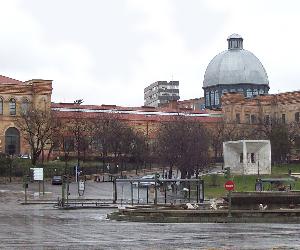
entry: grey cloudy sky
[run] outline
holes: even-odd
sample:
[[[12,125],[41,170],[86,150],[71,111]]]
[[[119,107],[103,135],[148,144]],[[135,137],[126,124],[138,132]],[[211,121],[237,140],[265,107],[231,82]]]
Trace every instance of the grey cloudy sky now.
[[[179,80],[181,100],[203,96],[202,83],[206,67],[212,58],[220,52],[227,49],[226,37],[233,33],[238,33],[244,37],[244,48],[251,51],[261,60],[269,76],[271,93],[298,90],[300,75],[299,64],[300,52],[299,48],[300,40],[299,26],[300,22],[300,1],[294,0],[248,0],[93,0],[0,0],[0,33],[0,74],[24,81],[35,78],[49,79],[53,80],[53,101],[66,102],[81,98],[88,104],[115,104],[125,106],[143,106],[143,89],[149,84],[158,80]]]

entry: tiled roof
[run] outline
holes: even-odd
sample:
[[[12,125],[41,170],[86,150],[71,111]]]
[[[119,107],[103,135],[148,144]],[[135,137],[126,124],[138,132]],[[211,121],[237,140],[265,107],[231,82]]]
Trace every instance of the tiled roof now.
[[[18,80],[13,79],[5,76],[0,75],[0,84],[23,84],[23,82]]]
[[[91,119],[99,117],[102,114],[109,114],[117,116],[119,120],[136,121],[148,121],[159,122],[168,121],[172,120],[175,116],[179,114],[190,117],[196,120],[203,122],[215,122],[221,119],[221,112],[214,112],[208,113],[203,111],[199,112],[191,111],[187,112],[181,111],[177,109],[153,108],[151,109],[143,107],[121,107],[113,105],[103,105],[99,106],[95,105],[80,105],[69,103],[52,103],[51,106],[52,110],[57,116],[61,118],[68,119],[74,118],[75,115],[80,118],[84,118]]]
[[[51,108],[54,109],[62,109],[64,108],[78,110],[89,110],[90,113],[93,110],[97,111],[100,110],[110,110],[128,112],[151,112],[156,113],[154,112],[169,113],[175,113],[177,114],[181,112],[183,113],[194,114],[203,114],[218,113],[218,112],[213,111],[209,110],[209,113],[208,112],[207,110],[202,110],[194,111],[190,109],[180,108],[179,109],[166,107],[158,107],[160,108],[143,106],[139,107],[127,107],[112,105],[80,105],[72,103],[51,103]]]
[[[238,104],[257,105],[257,102],[264,104],[280,103],[284,104],[293,103],[299,103],[300,101],[300,91],[295,91],[293,92],[287,92],[275,94],[259,95],[255,97],[251,98],[245,98],[243,94],[239,93],[227,93],[222,96],[222,103],[225,104],[233,104],[231,103]]]

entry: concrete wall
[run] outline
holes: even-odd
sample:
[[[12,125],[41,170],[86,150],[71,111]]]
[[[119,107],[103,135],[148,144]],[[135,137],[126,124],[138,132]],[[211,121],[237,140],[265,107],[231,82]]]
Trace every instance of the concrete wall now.
[[[239,141],[231,141],[223,143],[224,161],[224,167],[230,167],[233,174],[243,174],[247,175],[264,174],[271,174],[271,148],[270,141],[266,140],[243,140]]]

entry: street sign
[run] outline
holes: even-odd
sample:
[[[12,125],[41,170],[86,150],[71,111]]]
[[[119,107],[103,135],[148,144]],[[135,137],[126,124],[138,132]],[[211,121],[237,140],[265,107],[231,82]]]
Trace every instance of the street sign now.
[[[230,180],[228,181],[224,184],[225,189],[229,191],[230,191],[234,190],[235,186],[234,182]]]
[[[35,181],[42,181],[43,179],[43,168],[30,168],[33,169],[33,176]]]
[[[80,191],[84,191],[85,189],[85,182],[82,180],[79,181],[78,190]]]

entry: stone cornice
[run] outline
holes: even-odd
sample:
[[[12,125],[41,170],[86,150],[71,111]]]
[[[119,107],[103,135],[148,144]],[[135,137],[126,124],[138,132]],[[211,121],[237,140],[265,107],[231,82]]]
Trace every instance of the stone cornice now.
[[[50,80],[32,80],[28,81],[23,84],[0,84],[0,93],[3,95],[7,94],[8,95],[31,95],[33,94],[48,95],[52,93],[52,81]]]

